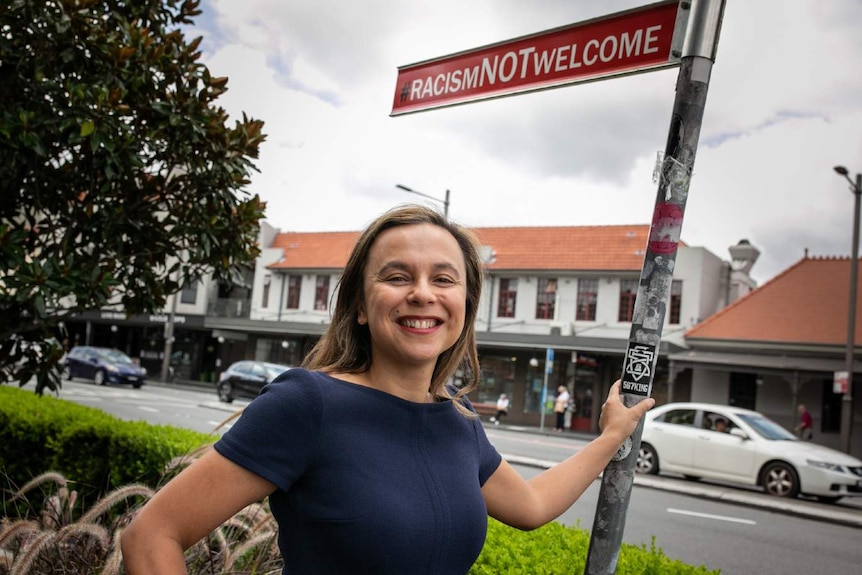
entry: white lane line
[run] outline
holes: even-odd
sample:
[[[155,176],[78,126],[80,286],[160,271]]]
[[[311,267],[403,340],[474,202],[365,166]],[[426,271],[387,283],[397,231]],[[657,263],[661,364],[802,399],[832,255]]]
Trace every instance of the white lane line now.
[[[139,409],[145,411],[154,413],[158,413],[160,410],[158,409],[146,406],[138,406]]]
[[[727,516],[709,514],[672,508],[668,508],[666,512],[697,517],[745,524],[752,525],[756,525],[756,521]]]

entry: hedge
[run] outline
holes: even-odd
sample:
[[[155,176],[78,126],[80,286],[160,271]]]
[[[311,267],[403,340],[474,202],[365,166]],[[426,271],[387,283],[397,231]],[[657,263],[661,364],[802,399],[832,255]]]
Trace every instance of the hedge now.
[[[200,446],[213,441],[213,437],[193,431],[162,425],[125,421],[99,410],[48,396],[38,396],[31,391],[0,385],[0,472],[8,490],[14,490],[45,471],[57,471],[74,483],[79,497],[85,505],[109,491],[130,483],[142,483],[153,486],[158,484],[167,465],[173,458],[190,452]]]

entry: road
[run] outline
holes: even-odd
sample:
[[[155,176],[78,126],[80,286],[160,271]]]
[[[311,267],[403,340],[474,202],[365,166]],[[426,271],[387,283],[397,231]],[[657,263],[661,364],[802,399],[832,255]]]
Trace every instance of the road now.
[[[627,516],[624,538],[625,543],[649,546],[652,539],[668,556],[693,564],[721,570],[724,575],[741,574],[776,575],[790,573],[856,573],[862,563],[862,501],[844,499],[835,506],[812,501],[783,501],[751,490],[667,477],[637,476]],[[63,382],[61,398],[102,409],[123,419],[178,426],[208,433],[246,403],[238,401],[229,406],[218,401],[215,392],[181,389],[150,385],[137,390],[118,386],[98,387],[82,381]],[[584,446],[590,438],[530,433],[535,430],[522,430],[491,426],[487,428],[488,437],[524,477],[532,477],[544,466],[560,460]],[[582,497],[558,521],[591,529],[600,484],[596,481]],[[216,434],[229,427],[229,422]]]

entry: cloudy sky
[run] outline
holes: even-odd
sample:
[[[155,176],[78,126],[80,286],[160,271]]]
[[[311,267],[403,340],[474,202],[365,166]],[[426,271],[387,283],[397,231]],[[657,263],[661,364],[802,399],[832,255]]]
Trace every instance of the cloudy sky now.
[[[440,199],[450,189],[450,217],[467,226],[524,226],[649,224],[656,194],[652,167],[667,138],[678,68],[390,118],[398,67],[649,4],[633,0],[402,0],[398,2],[378,0],[204,0],[194,33],[203,35],[204,60],[214,75],[229,76],[229,91],[218,101],[233,117],[250,116],[264,120],[268,136],[249,189],[267,202],[266,221],[284,231],[358,230],[384,210],[406,202],[427,200],[395,188],[399,183]],[[682,240],[729,259],[727,248],[745,237],[762,252],[752,274],[761,284],[799,260],[807,247],[811,256],[850,256],[853,200],[848,184],[831,169],[841,163],[854,174],[862,169],[862,0],[728,0],[683,225]]]

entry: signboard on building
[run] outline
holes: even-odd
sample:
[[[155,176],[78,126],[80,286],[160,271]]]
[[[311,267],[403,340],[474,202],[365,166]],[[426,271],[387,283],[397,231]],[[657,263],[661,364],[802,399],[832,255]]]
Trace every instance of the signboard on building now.
[[[661,2],[435,59],[399,67],[391,115],[393,116],[470,102],[670,67],[679,64],[689,10],[679,10],[679,0]]]
[[[834,371],[833,388],[833,393],[840,394],[846,394],[849,389],[849,373],[846,371]]]

